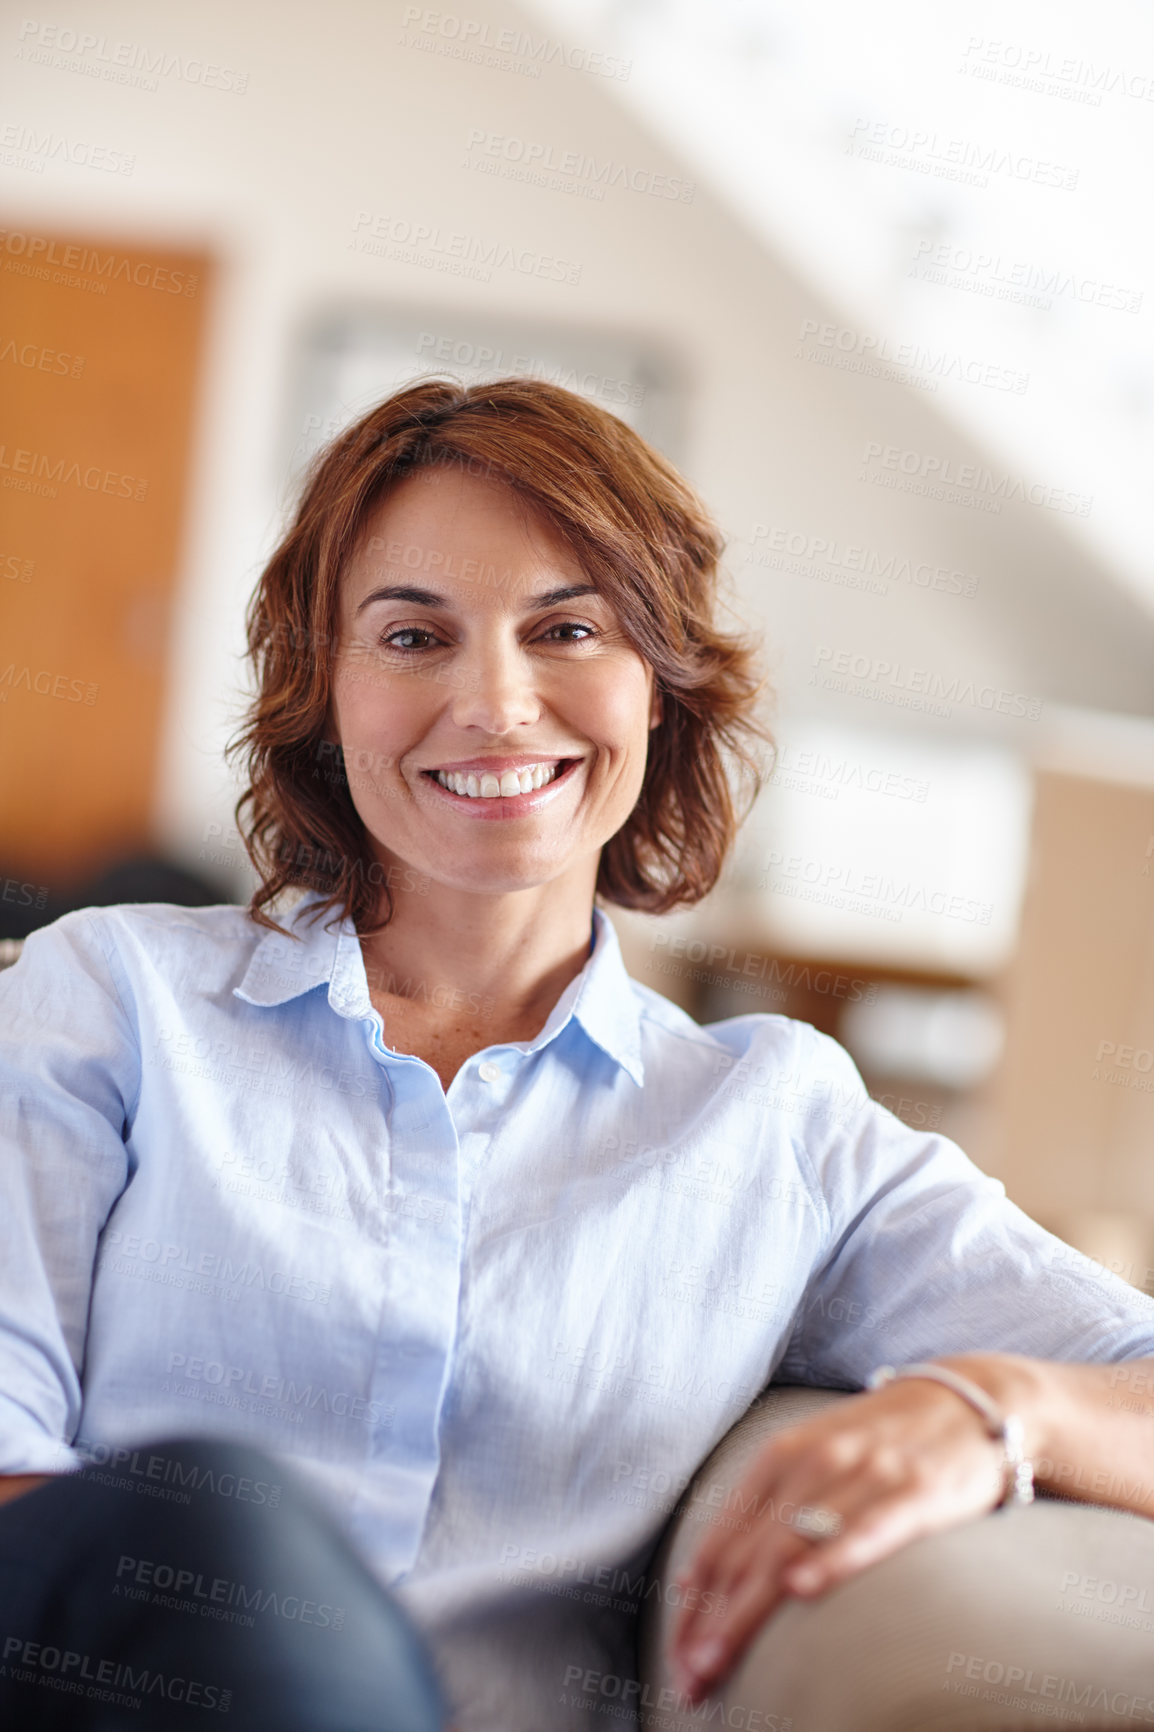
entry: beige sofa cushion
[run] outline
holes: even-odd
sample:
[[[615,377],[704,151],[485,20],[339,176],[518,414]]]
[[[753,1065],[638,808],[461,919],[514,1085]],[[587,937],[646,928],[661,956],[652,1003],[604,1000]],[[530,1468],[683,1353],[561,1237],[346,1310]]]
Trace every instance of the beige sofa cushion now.
[[[948,1732],[1062,1725],[1099,1729],[1154,1725],[1154,1521],[1093,1506],[1040,1497],[1032,1506],[999,1511],[948,1532],[919,1540],[815,1602],[791,1601],[774,1615],[720,1693],[715,1717],[678,1699],[664,1654],[677,1609],[652,1594],[642,1632],[641,1671],[651,1708],[642,1723],[665,1732],[716,1725],[748,1732]],[[739,1482],[745,1464],[768,1435],[843,1397],[829,1390],[774,1390],[734,1428],[702,1468],[662,1542],[654,1569],[665,1579],[690,1559],[709,1515],[723,1508],[721,1491]]]

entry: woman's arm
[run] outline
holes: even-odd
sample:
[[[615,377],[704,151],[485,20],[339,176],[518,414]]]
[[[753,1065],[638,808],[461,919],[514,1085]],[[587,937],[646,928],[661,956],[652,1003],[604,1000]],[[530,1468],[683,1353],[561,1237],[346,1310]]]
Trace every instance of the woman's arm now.
[[[53,1476],[49,1475],[0,1475],[0,1504],[6,1503],[22,1494],[35,1488]]]
[[[799,1026],[793,1085],[797,1100],[816,1103],[801,1114],[796,1139],[829,1222],[785,1351],[773,1364],[774,1381],[861,1390],[878,1365],[936,1361],[979,1384],[997,1406],[1020,1417],[1039,1483],[1056,1493],[1154,1515],[1154,1302],[1051,1235],[1007,1199],[1002,1184],[981,1172],[950,1139],[909,1129],[871,1099],[849,1055],[828,1037]],[[1003,1449],[973,1406],[937,1382],[911,1378],[850,1398],[768,1441],[755,1456],[739,1494],[748,1517],[737,1526],[715,1526],[690,1566],[670,1657],[688,1694],[699,1697],[727,1672],[785,1595],[819,1594],[918,1537],[977,1518],[999,1503],[1003,1492]],[[808,1538],[791,1524],[806,1505],[830,1514],[807,1518],[820,1537]]]
[[[1154,1518],[1154,1359],[1146,1358],[1110,1365],[1063,1364],[1028,1360],[1000,1354],[975,1355],[944,1361],[981,1384],[1006,1411],[1018,1411],[1022,1415],[1039,1485],[1057,1494]]]
[[[67,1441],[77,1435],[82,1407],[80,1368],[84,1360],[95,1260],[101,1230],[129,1175],[125,1135],[129,1105],[140,1089],[140,1047],[116,976],[124,973],[104,931],[113,911],[87,909],[29,934],[17,964],[0,973],[0,1455],[20,1481],[84,1463]]]
[[[969,1404],[939,1383],[910,1377],[849,1400],[773,1438],[757,1453],[742,1483],[735,1506],[753,1512],[745,1527],[712,1529],[682,1579],[684,1607],[675,1631],[671,1658],[685,1692],[698,1700],[728,1672],[761,1625],[786,1595],[817,1596],[919,1537],[983,1515],[1003,1497],[1002,1445],[989,1437],[983,1420]],[[1005,1413],[1016,1413],[1023,1422],[1025,1451],[1040,1486],[1061,1495],[1154,1517],[1154,1358],[1109,1365],[1065,1364],[994,1353],[944,1356],[936,1361],[978,1384]],[[803,1538],[790,1523],[804,1505],[832,1512],[842,1520],[839,1536],[819,1543]],[[722,1602],[725,1615],[691,1609]]]

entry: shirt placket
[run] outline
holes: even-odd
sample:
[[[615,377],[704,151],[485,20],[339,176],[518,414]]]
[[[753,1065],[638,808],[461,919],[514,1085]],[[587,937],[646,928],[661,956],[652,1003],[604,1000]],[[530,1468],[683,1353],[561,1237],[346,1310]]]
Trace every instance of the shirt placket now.
[[[374,1045],[374,1058],[386,1068],[389,1088],[389,1234],[383,1322],[375,1359],[374,1388],[385,1421],[376,1432],[372,1453],[375,1464],[392,1470],[383,1476],[389,1508],[383,1510],[377,1497],[377,1515],[386,1517],[392,1540],[390,1550],[399,1569],[407,1569],[415,1558],[440,1460],[439,1425],[450,1377],[457,1324],[461,1257],[460,1154],[455,1126],[437,1077],[423,1061],[407,1056],[382,1054]]]

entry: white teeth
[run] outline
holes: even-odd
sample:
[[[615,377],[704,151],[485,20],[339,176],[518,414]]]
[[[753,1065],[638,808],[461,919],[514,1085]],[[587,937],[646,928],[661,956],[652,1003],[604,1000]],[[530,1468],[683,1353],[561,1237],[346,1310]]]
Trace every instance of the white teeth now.
[[[470,798],[487,798],[510,797],[536,790],[550,782],[558,773],[559,765],[559,761],[528,766],[519,771],[507,770],[498,777],[495,773],[487,772],[481,774],[437,771],[436,778],[441,785],[455,794]]]

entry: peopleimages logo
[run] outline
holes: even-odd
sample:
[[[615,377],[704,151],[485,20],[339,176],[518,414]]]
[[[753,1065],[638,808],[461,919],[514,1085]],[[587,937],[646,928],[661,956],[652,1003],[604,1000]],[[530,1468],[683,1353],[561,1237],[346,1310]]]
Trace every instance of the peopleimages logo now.
[[[91,1700],[109,1701],[138,1711],[144,1696],[157,1696],[182,1705],[227,1713],[231,1703],[231,1690],[218,1685],[73,1650],[47,1645],[14,1635],[5,1639],[2,1658],[4,1670],[19,1682],[45,1685],[67,1694],[88,1696]]]
[[[878,550],[787,526],[758,523],[753,524],[751,562],[854,588],[865,588],[888,595],[890,581],[903,582],[914,588],[970,597],[978,593],[978,575],[906,556]],[[756,545],[765,540],[765,549]]]
[[[1036,185],[1071,191],[1077,188],[1081,169],[1033,157],[982,141],[940,135],[932,129],[858,118],[844,147],[846,154],[985,188],[992,174]]]
[[[838,357],[888,364],[894,371],[893,376],[919,382],[917,375],[928,375],[934,389],[938,379],[948,379],[1022,395],[1028,387],[1030,374],[955,351],[933,349],[914,341],[897,342],[880,333],[871,333],[807,317],[801,324],[800,342],[816,346],[797,350],[797,358],[834,361]],[[878,376],[880,368],[866,367],[869,376]]]
[[[564,1671],[561,1704],[580,1709],[589,1716],[597,1713],[628,1719],[630,1724],[638,1723],[638,1710],[646,1710],[639,1722],[650,1727],[672,1727],[671,1711],[677,1710],[680,1720],[707,1721],[735,1732],[791,1732],[792,1719],[772,1711],[733,1703],[724,1708],[719,1701],[706,1717],[678,1690],[668,1685],[656,1691],[640,1680],[569,1663]]]
[[[606,157],[603,161],[577,149],[562,149],[549,143],[473,128],[469,133],[463,167],[530,180],[534,183],[571,191],[581,190],[584,196],[602,199],[606,188],[618,188],[668,200],[692,203],[696,185],[683,179]]]
[[[442,230],[439,225],[360,209],[355,215],[349,247],[353,250],[477,278],[488,283],[493,269],[508,269],[520,275],[574,285],[580,282],[582,265],[505,240]]]
[[[94,76],[156,91],[158,74],[211,88],[242,94],[247,86],[247,73],[192,57],[183,58],[179,53],[121,40],[115,42],[104,36],[60,25],[25,19],[18,35],[22,46],[17,51],[17,59],[78,71]]]
[[[95,464],[82,464],[78,459],[0,444],[0,470],[3,474],[0,486],[55,499],[58,485],[72,485],[85,491],[140,501],[147,496],[149,481],[107,469]]]
[[[1036,1672],[1034,1668],[953,1650],[949,1655],[942,1689],[977,1697],[979,1684],[1000,1688],[996,1698],[989,1689],[981,1693],[983,1698],[1061,1718],[1057,1708],[1047,1710],[1039,1699],[1084,1710],[1107,1712],[1127,1720],[1154,1724],[1154,1698],[1140,1697],[1095,1683],[1058,1674]]]
[[[185,1609],[178,1600],[183,1595],[204,1603],[187,1607],[203,1616],[236,1608],[243,1614],[271,1612],[274,1616],[324,1628],[342,1629],[346,1609],[257,1585],[252,1586],[226,1577],[205,1578],[202,1572],[162,1560],[140,1559],[123,1553],[118,1562],[113,1593],[133,1599],[158,1599],[167,1604],[175,1596],[177,1609]],[[251,1615],[238,1620],[254,1625]]]
[[[539,78],[543,66],[550,65],[619,80],[629,79],[632,61],[547,37],[538,38],[520,28],[508,27],[495,30],[487,19],[469,18],[416,5],[407,5],[402,20],[401,45],[452,53],[456,57]]]
[[[1019,88],[1056,94],[1066,99],[1084,101],[1099,107],[1103,94],[1120,95],[1139,101],[1154,101],[1154,76],[1147,72],[1138,72],[1108,63],[1098,65],[1076,56],[1061,56],[1050,49],[998,39],[970,35],[959,70],[967,74],[1011,84]]]
[[[136,286],[192,298],[196,295],[199,279],[196,274],[111,252],[102,253],[96,248],[76,243],[65,243],[40,235],[0,229],[0,248],[7,256],[4,269],[70,286],[90,288],[92,292],[106,293],[108,281],[123,281]]]
[[[107,1467],[114,1474],[125,1476],[124,1483],[144,1492],[159,1486],[172,1485],[183,1491],[204,1492],[275,1509],[281,1503],[282,1485],[199,1464],[173,1455],[96,1442],[78,1436],[72,1446],[88,1466]]]
[[[783,748],[767,784],[836,801],[842,791],[848,790],[924,804],[930,791],[931,784],[928,780],[910,777],[895,770],[827,754],[817,749],[799,749],[789,746]]]
[[[1087,305],[1133,313],[1141,311],[1143,290],[1081,275],[1067,267],[1009,258],[950,243],[923,239],[915,247],[907,275],[927,282],[961,289],[1049,311],[1056,297],[1064,296]]]
[[[1042,699],[938,672],[819,644],[815,649],[814,668],[810,683],[860,696],[890,702],[923,709],[936,704],[935,712],[949,717],[952,703],[964,703],[989,712],[1037,720],[1041,715]]]
[[[228,1399],[218,1404],[246,1407],[245,1397],[261,1402],[281,1403],[288,1407],[321,1412],[387,1429],[391,1427],[396,1411],[393,1404],[313,1383],[299,1384],[290,1378],[272,1374],[262,1375],[254,1369],[173,1352],[168,1355],[168,1371],[180,1381],[165,1389],[166,1393],[185,1394],[188,1386],[200,1384],[222,1392]]]
[[[684,935],[672,936],[668,933],[658,933],[652,938],[650,952],[667,949],[672,958],[684,957],[690,964],[704,963],[711,969],[721,965],[730,978],[740,975],[782,983],[786,986],[849,1000],[873,1003],[876,997],[876,984],[821,968],[813,971],[808,964],[793,962],[782,964],[779,959],[757,952],[747,951],[741,960],[732,946],[687,939]]]
[[[108,1230],[103,1244],[101,1266],[109,1265],[116,1273],[135,1274],[150,1270],[174,1278],[161,1283],[189,1289],[189,1277],[205,1279],[212,1286],[240,1295],[260,1291],[309,1303],[327,1304],[331,1296],[331,1284],[249,1260],[235,1261],[227,1255],[113,1229]]]
[[[41,133],[35,127],[12,121],[0,128],[0,153],[10,166],[33,168],[33,172],[42,172],[45,162],[56,161],[131,177],[135,167],[135,157],[102,144],[48,131]]]
[[[1003,501],[1016,499],[1032,505],[1088,517],[1093,503],[1093,497],[1009,474],[996,472],[976,463],[956,461],[951,457],[867,441],[863,453],[863,463],[943,489],[954,488],[962,495],[969,494],[989,500],[997,511]],[[867,479],[875,476],[867,472]]]
[[[834,906],[846,912],[863,913],[899,923],[906,913],[928,914],[988,926],[992,916],[992,905],[948,890],[907,879],[894,879],[883,873],[861,871],[855,864],[817,860],[801,855],[787,855],[775,850],[767,858],[765,875],[759,882],[759,889]]]

